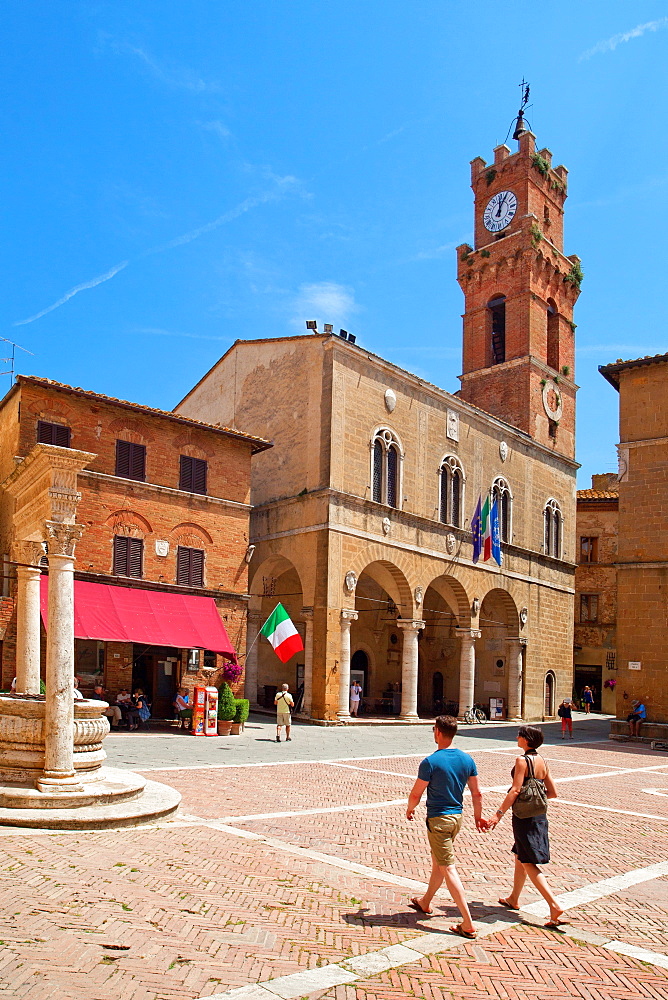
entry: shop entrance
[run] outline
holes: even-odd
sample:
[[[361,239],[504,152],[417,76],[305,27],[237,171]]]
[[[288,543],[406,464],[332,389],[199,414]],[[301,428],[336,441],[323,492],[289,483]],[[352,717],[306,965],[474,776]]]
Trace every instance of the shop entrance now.
[[[172,704],[176,693],[178,681],[178,650],[172,647],[143,646],[135,643],[133,650],[132,689],[141,688],[151,704],[151,713],[154,718],[171,718],[173,713]]]
[[[577,701],[580,708],[584,710],[584,704],[582,698],[583,689],[587,685],[591,688],[594,700],[592,705],[592,709],[597,712],[601,712],[602,665],[591,665],[575,664],[574,671],[574,683],[573,696]]]

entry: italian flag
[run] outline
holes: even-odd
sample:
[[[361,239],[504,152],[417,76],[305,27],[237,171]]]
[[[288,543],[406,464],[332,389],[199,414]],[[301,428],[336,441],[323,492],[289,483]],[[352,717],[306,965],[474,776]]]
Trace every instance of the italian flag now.
[[[484,502],[481,513],[481,534],[483,561],[489,560],[492,554],[492,534],[491,527],[490,504],[489,496],[487,496]]]
[[[268,640],[281,662],[285,663],[296,653],[304,649],[301,638],[283,605],[279,603],[261,628],[260,633]]]

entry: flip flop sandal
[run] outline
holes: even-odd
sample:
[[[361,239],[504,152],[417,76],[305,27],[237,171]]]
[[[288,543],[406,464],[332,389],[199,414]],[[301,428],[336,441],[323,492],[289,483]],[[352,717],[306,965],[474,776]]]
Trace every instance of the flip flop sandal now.
[[[477,933],[475,930],[470,932],[463,929],[462,924],[457,924],[459,925],[452,926],[448,929],[451,933],[455,934],[467,939],[477,939]]]
[[[426,915],[432,915],[434,911],[430,909],[428,910],[424,909],[420,904],[417,897],[415,897],[410,899],[408,905],[413,909],[419,913]]]
[[[571,922],[568,920],[559,919],[554,921],[549,921],[544,924],[544,927],[550,929],[557,929],[563,925],[567,925]]]
[[[498,903],[507,909],[515,911],[519,911],[519,907],[510,905],[507,900],[503,898],[499,898]]]

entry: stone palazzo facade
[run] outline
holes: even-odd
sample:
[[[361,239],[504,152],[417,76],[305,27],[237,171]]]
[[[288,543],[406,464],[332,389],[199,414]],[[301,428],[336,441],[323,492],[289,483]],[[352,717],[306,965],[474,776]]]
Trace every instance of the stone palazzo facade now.
[[[293,689],[304,684],[304,710],[316,719],[347,718],[350,671],[362,681],[366,706],[373,714],[432,715],[452,702],[464,707],[502,697],[509,717],[543,718],[554,713],[557,700],[571,692],[573,616],[574,463],[547,451],[525,434],[337,336],[317,335],[237,343],[179,408],[202,419],[233,421],[272,435],[274,448],[254,459],[251,540],[256,547],[250,564],[248,645],[278,601],[282,602],[304,636],[305,651],[283,667],[264,640],[254,645],[246,664],[246,696],[263,702],[264,692],[287,680]],[[478,496],[501,485],[506,506],[508,542],[503,542],[503,569],[490,560],[473,565],[470,522]],[[554,498],[563,516],[562,550],[555,557],[544,552],[545,507]],[[387,496],[392,459],[387,457],[396,448],[396,497]],[[458,511],[452,511],[453,480],[458,491]],[[227,392],[236,376],[237,396]],[[386,493],[374,500],[374,484]]]
[[[348,719],[350,679],[359,679],[364,690],[364,711],[412,720],[445,710],[462,713],[475,702],[515,719],[553,717],[560,698],[571,693],[575,554],[575,408],[573,307],[581,278],[578,259],[562,254],[566,169],[552,168],[550,150],[536,152],[534,136],[525,132],[515,153],[498,146],[491,166],[480,157],[471,162],[476,244],[458,247],[458,280],[465,296],[462,393],[448,393],[358,346],[346,333],[308,323],[310,335],[236,342],[175,409],[190,418],[237,427],[271,439],[275,447],[254,459],[252,478],[250,596],[246,696],[271,705],[274,688],[284,680],[303,693],[303,711],[320,720]],[[479,496],[498,499],[504,566],[472,559],[471,521]],[[305,650],[283,667],[263,639],[252,645],[259,627],[279,600],[303,633]]]

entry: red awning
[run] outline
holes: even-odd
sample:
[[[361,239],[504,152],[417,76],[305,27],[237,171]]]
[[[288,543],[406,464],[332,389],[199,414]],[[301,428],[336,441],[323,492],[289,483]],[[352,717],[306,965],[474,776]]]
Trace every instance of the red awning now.
[[[76,638],[141,643],[152,645],[205,649],[220,653],[230,659],[236,659],[236,654],[212,598],[121,587],[74,580],[74,634]],[[48,575],[41,575],[41,610],[43,622],[47,625]]]

